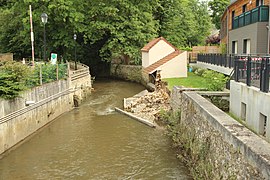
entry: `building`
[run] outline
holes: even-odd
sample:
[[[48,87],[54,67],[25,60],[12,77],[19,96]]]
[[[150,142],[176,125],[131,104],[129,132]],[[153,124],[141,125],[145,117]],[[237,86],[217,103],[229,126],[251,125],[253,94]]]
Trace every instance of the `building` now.
[[[164,38],[160,37],[153,40],[146,45],[141,49],[142,55],[142,65],[144,69],[144,72],[148,74],[151,80],[151,77],[155,78],[156,76],[157,71],[159,71],[162,79],[163,78],[185,77],[187,77],[187,52],[182,52],[175,47],[171,44]]]
[[[221,43],[226,45],[228,54],[269,54],[269,6],[270,0],[231,0],[230,4],[224,12],[221,21],[221,31],[220,29]]]

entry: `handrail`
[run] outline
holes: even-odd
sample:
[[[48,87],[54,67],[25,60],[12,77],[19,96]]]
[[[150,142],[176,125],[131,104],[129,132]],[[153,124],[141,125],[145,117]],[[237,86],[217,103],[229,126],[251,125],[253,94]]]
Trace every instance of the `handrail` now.
[[[71,79],[71,81],[73,81],[80,78],[87,76],[88,76],[90,75],[89,68],[88,66],[84,64],[78,63],[80,65],[84,68],[82,69],[80,69],[72,71],[70,75]]]

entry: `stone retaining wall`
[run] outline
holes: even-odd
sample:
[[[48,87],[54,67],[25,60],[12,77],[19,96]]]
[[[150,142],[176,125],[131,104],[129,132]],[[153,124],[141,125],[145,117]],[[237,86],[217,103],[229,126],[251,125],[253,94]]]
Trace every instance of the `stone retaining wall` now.
[[[171,98],[171,103],[173,110],[181,110],[181,122],[187,131],[186,132],[189,137],[194,139],[199,142],[200,146],[207,146],[207,152],[201,152],[208,155],[200,158],[207,157],[205,167],[203,167],[206,171],[210,170],[214,179],[270,179],[270,144],[255,134],[233,119],[197,93],[193,91],[185,91],[178,87],[174,87]]]
[[[110,74],[111,76],[117,78],[125,80],[133,81],[134,82],[141,83],[142,81],[142,66],[130,65],[112,64],[111,63]]]

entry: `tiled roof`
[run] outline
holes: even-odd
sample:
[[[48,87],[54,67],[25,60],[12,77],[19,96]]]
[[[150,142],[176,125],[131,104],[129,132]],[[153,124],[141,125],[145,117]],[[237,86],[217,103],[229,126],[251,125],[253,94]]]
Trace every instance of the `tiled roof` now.
[[[176,50],[177,48],[170,43],[164,38],[162,37],[158,37],[160,38],[157,38],[151,41],[140,50],[144,52],[149,52],[150,49],[161,40],[165,41],[166,43]]]
[[[150,74],[154,71],[159,67],[171,60],[177,56],[181,53],[179,50],[177,50],[175,51],[161,59],[160,60],[145,68],[144,71],[145,72],[149,74]]]

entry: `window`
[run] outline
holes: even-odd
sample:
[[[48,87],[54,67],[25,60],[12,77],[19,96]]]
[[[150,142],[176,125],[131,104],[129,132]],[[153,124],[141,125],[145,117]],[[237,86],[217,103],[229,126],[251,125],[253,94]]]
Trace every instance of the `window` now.
[[[232,41],[232,54],[237,54],[238,46],[238,45],[237,41]]]
[[[231,20],[232,24],[232,30],[234,27],[233,28],[234,24],[235,11],[232,11],[232,22]]]
[[[242,102],[241,105],[241,119],[245,121],[246,119],[246,104]]]
[[[265,136],[266,138],[267,124],[267,116],[263,115],[265,114],[260,113],[259,124],[259,134]]]
[[[247,4],[246,4],[242,6],[242,13],[246,12],[247,10]]]
[[[256,7],[259,6],[263,5],[264,3],[264,1],[262,0],[256,0]]]
[[[243,54],[250,54],[250,39],[244,39],[243,44]]]

